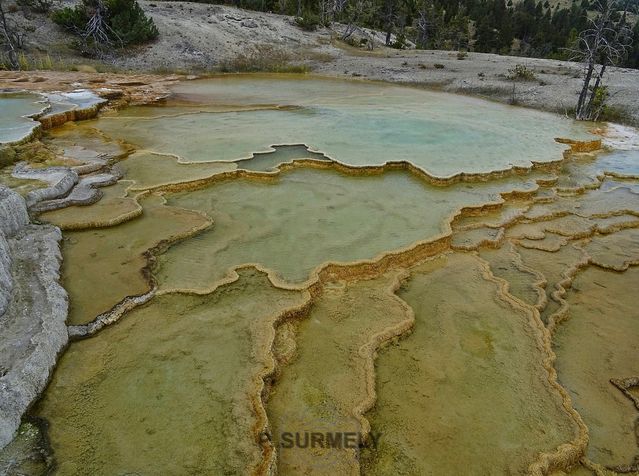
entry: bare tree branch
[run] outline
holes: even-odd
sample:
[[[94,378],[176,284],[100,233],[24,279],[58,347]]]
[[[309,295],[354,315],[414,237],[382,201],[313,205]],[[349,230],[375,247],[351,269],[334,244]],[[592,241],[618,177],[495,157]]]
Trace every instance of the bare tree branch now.
[[[632,32],[626,23],[626,11],[619,17],[618,11],[614,9],[615,5],[613,1],[595,0],[594,5],[598,12],[597,18],[587,20],[591,26],[580,33],[575,48],[570,50],[571,59],[582,62],[584,69],[584,79],[579,96],[575,113],[577,120],[597,120],[601,114],[608,94],[603,82],[604,77],[608,67],[620,63],[626,56],[632,43]]]
[[[20,64],[17,50],[22,49],[24,41],[23,35],[18,30],[17,26],[7,18],[4,8],[4,0],[0,0],[0,45],[7,56],[9,62],[9,66],[13,69],[20,69]]]

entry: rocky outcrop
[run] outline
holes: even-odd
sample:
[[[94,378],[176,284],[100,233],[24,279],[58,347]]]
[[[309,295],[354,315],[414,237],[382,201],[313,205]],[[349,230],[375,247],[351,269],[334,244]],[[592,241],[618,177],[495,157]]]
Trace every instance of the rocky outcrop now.
[[[67,122],[91,119],[97,116],[99,109],[108,101],[87,89],[82,89],[64,93],[49,93],[45,95],[52,106],[50,111],[45,114],[38,117],[38,119],[44,129],[49,129],[63,125]]]
[[[13,280],[11,274],[11,265],[12,261],[8,243],[6,237],[14,234],[28,223],[29,219],[25,203],[19,195],[6,188],[0,187],[0,317],[4,314],[8,306],[13,288]]]
[[[5,187],[0,186],[0,233],[6,236],[10,236],[14,234],[24,226],[29,223],[29,218],[24,200],[16,193]]]
[[[48,187],[32,190],[26,196],[26,203],[29,210],[35,213],[40,213],[75,205],[87,205],[95,203],[103,196],[99,188],[115,184],[121,176],[119,172],[112,171],[81,176],[81,172],[88,169],[75,168],[61,167],[52,167],[41,169],[34,169],[24,162],[17,164],[12,175],[17,178],[26,179],[34,179],[49,183]],[[104,169],[104,164],[99,166]]]
[[[63,197],[39,202],[30,208],[33,211],[39,213],[58,209],[76,205],[89,205],[94,203],[101,199],[103,194],[99,188],[115,184],[118,180],[120,176],[110,173],[97,174],[81,177],[70,193]]]
[[[0,449],[11,441],[20,424],[22,415],[45,387],[58,355],[69,339],[65,323],[68,305],[66,292],[59,284],[61,257],[59,246],[61,234],[58,228],[48,225],[34,225],[29,223],[25,201],[17,193],[0,186]]]
[[[0,233],[0,315],[4,314],[8,306],[13,286],[13,282],[11,274],[11,260],[9,246],[4,234]]]
[[[42,201],[55,199],[68,194],[79,180],[78,174],[67,167],[51,167],[44,169],[32,169],[26,162],[22,162],[16,165],[12,175],[17,178],[26,179],[34,179],[49,183],[49,187],[35,189],[28,193],[26,197],[26,204],[30,208]]]
[[[16,165],[12,176],[23,179],[35,179],[46,182],[48,186],[30,191],[24,198],[7,188],[0,186],[0,449],[10,443],[20,425],[23,414],[46,386],[59,354],[68,342],[68,331],[65,323],[68,309],[67,294],[59,283],[61,259],[59,244],[62,237],[59,228],[49,225],[30,224],[29,212],[36,213],[72,205],[93,203],[101,197],[100,187],[115,183],[119,176],[111,173],[97,173],[80,177],[82,173],[96,172],[105,166],[108,158],[95,155],[96,159],[76,170],[66,167],[31,168],[25,161]],[[45,115],[38,118],[45,128],[54,126],[70,120],[86,119],[94,116],[105,101],[88,90],[69,93],[47,94],[47,100],[54,106]]]

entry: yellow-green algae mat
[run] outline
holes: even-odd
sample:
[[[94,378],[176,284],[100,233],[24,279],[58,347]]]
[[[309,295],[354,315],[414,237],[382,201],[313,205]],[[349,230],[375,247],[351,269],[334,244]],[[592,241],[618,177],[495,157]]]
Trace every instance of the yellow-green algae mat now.
[[[372,427],[382,433],[377,450],[364,452],[363,464],[369,474],[465,474],[471,467],[474,474],[523,474],[540,453],[550,453],[563,443],[571,440],[575,432],[574,423],[563,407],[561,396],[547,367],[549,349],[544,346],[543,326],[530,307],[522,306],[503,292],[504,283],[495,279],[487,266],[474,256],[466,254],[451,254],[435,259],[415,268],[399,295],[415,312],[414,332],[404,340],[385,350],[378,360],[378,402],[370,417]]]
[[[183,83],[166,106],[132,108],[49,135],[44,140],[78,159],[90,149],[113,150],[118,145],[130,154],[117,165],[124,179],[105,190],[100,203],[41,214],[41,220],[59,224],[64,230],[64,283],[70,295],[70,325],[91,337],[72,343],[61,359],[49,387],[31,413],[45,420],[58,474],[596,474],[638,471],[636,425],[639,408],[638,316],[632,301],[639,261],[639,153],[635,150],[562,154],[567,146],[553,142],[553,135],[587,139],[586,127],[551,115],[464,98],[371,83],[247,76]],[[468,119],[468,110],[480,111],[484,122]]]
[[[287,291],[275,289],[263,274],[250,269],[240,273],[238,280],[203,296],[173,293],[157,297],[147,306],[134,310],[117,325],[105,329],[94,338],[76,343],[63,356],[49,390],[39,404],[35,412],[51,416],[50,434],[58,463],[58,471],[63,474],[224,474],[245,473],[261,464],[261,451],[254,438],[254,429],[264,424],[260,397],[264,377],[273,366],[270,351],[275,322],[283,312],[302,307],[307,298],[304,292]]]

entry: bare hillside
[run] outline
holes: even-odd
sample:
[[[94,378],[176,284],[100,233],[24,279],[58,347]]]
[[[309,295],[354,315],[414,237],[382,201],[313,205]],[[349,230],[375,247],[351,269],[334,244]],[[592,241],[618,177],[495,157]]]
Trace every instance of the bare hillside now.
[[[69,68],[75,65],[90,65],[100,71],[173,73],[178,72],[204,74],[215,72],[225,65],[232,65],[237,57],[260,48],[260,56],[274,55],[288,63],[306,65],[312,72],[325,75],[399,82],[480,96],[563,113],[574,107],[580,83],[580,68],[577,64],[559,61],[470,53],[464,57],[448,51],[398,50],[382,47],[382,34],[369,31],[356,34],[368,36],[376,46],[372,51],[349,46],[339,40],[342,25],[337,25],[332,29],[323,28],[315,32],[306,32],[297,27],[292,17],[239,9],[227,6],[182,2],[160,2],[140,1],[145,12],[153,18],[161,34],[157,41],[114,56],[102,62],[81,57],[70,46],[73,37],[63,32],[44,15],[26,14],[19,10],[10,15],[30,31],[28,38],[29,56],[37,68],[43,56],[51,57],[55,67]],[[610,103],[619,114],[618,121],[639,123],[639,70],[612,68],[608,76],[608,84],[612,96]],[[535,72],[535,80],[523,82],[509,80],[509,71],[519,64],[524,64]],[[67,1],[65,5],[76,3]]]

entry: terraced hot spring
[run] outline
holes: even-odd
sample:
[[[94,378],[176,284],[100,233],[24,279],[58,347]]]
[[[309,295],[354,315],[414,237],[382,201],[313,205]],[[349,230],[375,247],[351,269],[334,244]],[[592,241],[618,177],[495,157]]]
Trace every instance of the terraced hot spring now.
[[[227,110],[187,107],[172,107],[166,112],[160,107],[135,108],[125,115],[102,117],[94,125],[111,137],[122,139],[144,149],[176,155],[188,163],[217,160],[232,161],[269,149],[272,144],[305,144],[342,163],[356,166],[379,165],[389,162],[408,161],[435,176],[443,177],[459,173],[486,172],[518,166],[530,167],[531,162],[557,161],[565,147],[549,139],[556,137],[588,138],[587,128],[572,121],[530,110],[513,108],[480,100],[377,83],[340,81],[310,77],[306,79],[283,77],[277,79],[248,76],[182,83],[175,90],[175,103],[189,101],[206,106],[227,106]]]
[[[554,115],[474,99],[390,85],[306,77],[246,75],[178,83],[165,105],[131,107],[46,134],[44,144],[81,164],[98,156],[122,176],[117,184],[102,188],[101,201],[41,213],[37,218],[63,228],[63,283],[70,297],[69,330],[72,340],[43,396],[32,409],[20,437],[0,456],[0,461],[20,461],[23,471],[68,474],[265,474],[298,475],[407,474],[602,474],[639,472],[637,432],[639,374],[637,312],[632,305],[639,261],[639,143],[622,150],[601,150],[592,129],[606,133],[606,125],[577,123]],[[33,434],[35,420],[48,441],[47,460],[13,457],[43,445]],[[582,141],[572,148],[555,137]]]

